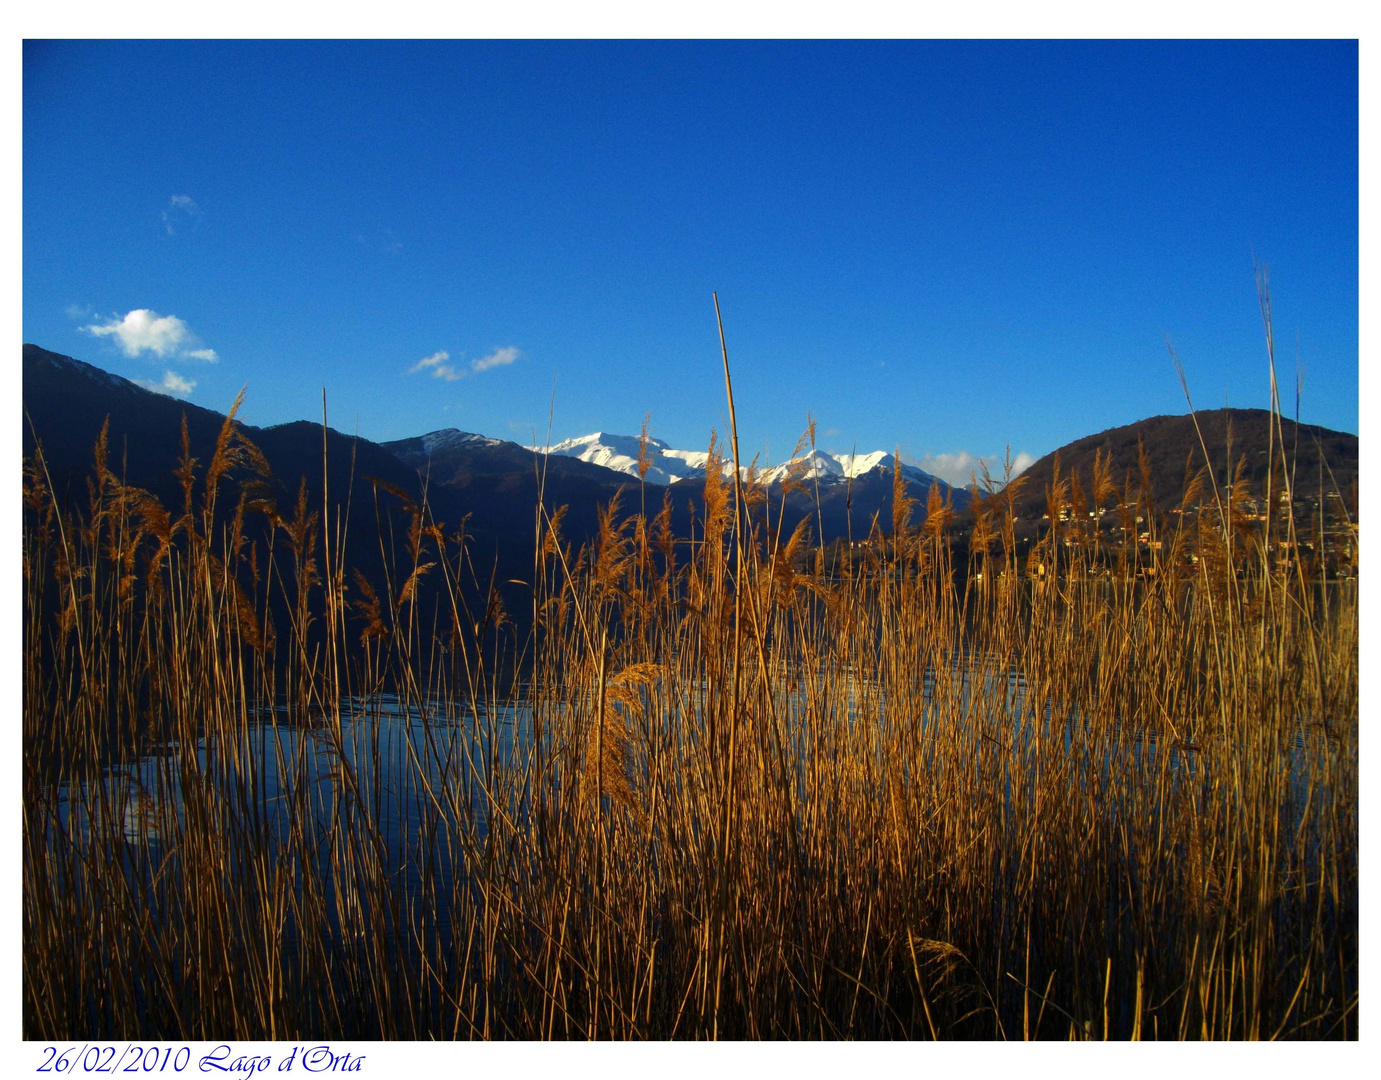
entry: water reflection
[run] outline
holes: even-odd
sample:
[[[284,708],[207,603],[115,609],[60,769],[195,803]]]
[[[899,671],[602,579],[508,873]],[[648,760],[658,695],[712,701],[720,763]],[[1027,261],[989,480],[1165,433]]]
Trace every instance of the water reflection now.
[[[78,844],[126,844],[146,849],[155,861],[187,832],[190,815],[212,832],[244,840],[251,850],[313,852],[323,875],[330,875],[332,844],[374,844],[378,862],[406,895],[416,896],[425,873],[447,882],[486,836],[490,818],[499,813],[518,823],[526,821],[534,725],[531,699],[525,691],[509,704],[459,699],[403,699],[393,693],[343,699],[334,713],[313,715],[308,723],[291,722],[286,707],[259,709],[253,722],[231,735],[206,735],[194,745],[167,744],[107,771],[100,781],[68,786],[57,792],[57,812],[47,822]],[[920,741],[919,763],[926,763],[927,742],[942,732],[970,748],[975,771],[998,768],[1005,809],[1013,813],[1030,793],[1022,774],[1057,751],[1072,783],[1084,790],[1134,791],[1117,778],[1161,776],[1168,789],[1208,782],[1199,748],[1157,730],[1035,697],[1023,673],[989,653],[965,652],[919,664],[907,680],[853,668],[800,672],[777,693],[777,706],[802,799],[810,798],[810,764],[836,735],[825,729],[841,720],[855,737],[883,732]],[[691,731],[702,721],[712,687],[700,679],[654,702],[650,687],[642,690],[649,715],[658,711],[667,730]],[[1320,779],[1321,733],[1303,726],[1287,741],[1291,795],[1299,814]],[[542,713],[548,732],[566,705],[543,696]],[[872,744],[880,777],[886,769],[887,739],[876,736]],[[685,725],[667,712],[680,709],[692,721]]]

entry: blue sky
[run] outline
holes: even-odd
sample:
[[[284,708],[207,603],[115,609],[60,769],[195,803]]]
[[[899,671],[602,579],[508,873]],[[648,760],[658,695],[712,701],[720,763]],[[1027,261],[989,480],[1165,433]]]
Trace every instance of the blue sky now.
[[[727,415],[711,291],[720,292],[744,450],[783,459],[813,412],[826,450],[893,448],[941,473],[1010,447],[1035,457],[1082,435],[1185,407],[1164,340],[1175,342],[1198,406],[1266,406],[1268,380],[1252,259],[1269,266],[1282,379],[1304,368],[1302,420],[1358,431],[1358,50],[1350,43],[640,42],[27,42],[23,70],[23,338],[222,411],[247,384],[246,420],[260,425],[318,416],[325,385],[332,426],[383,441],[451,426],[521,441],[544,437],[554,388],[553,440],[597,430],[635,433],[647,412],[653,434],[680,448],[702,448]]]

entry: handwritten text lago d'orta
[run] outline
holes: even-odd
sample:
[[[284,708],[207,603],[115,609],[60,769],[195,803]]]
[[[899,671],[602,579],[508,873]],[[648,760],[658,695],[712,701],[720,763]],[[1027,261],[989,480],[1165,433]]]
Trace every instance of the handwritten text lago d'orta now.
[[[275,1072],[303,1071],[310,1073],[352,1073],[362,1071],[366,1055],[334,1051],[326,1044],[310,1047],[293,1046],[286,1054],[278,1055]],[[274,1056],[269,1054],[238,1054],[228,1045],[223,1044],[201,1057],[197,1063],[201,1072],[232,1074],[246,1077],[268,1071],[275,1066]]]

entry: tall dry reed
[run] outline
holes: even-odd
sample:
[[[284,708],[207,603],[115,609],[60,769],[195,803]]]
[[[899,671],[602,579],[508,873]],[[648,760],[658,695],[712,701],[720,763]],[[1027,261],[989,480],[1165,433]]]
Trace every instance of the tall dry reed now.
[[[780,497],[737,469],[728,483],[713,439],[702,510],[686,538],[671,533],[671,491],[654,519],[606,506],[594,541],[578,551],[561,535],[562,510],[539,507],[530,634],[520,638],[469,542],[404,493],[377,484],[378,537],[346,536],[340,503],[303,487],[286,511],[265,495],[266,464],[231,416],[205,469],[183,451],[183,506],[170,510],[113,475],[102,435],[85,506],[59,507],[39,452],[24,468],[24,1027],[27,1038],[1355,1038],[1358,997],[1358,610],[1355,586],[1321,579],[1322,560],[1301,559],[1294,504],[1248,490],[1233,462],[1191,461],[1178,521],[1150,505],[1148,470],[1119,479],[1099,457],[1089,489],[1058,469],[1048,492],[1051,525],[1029,557],[1018,550],[1014,517],[1021,477],[979,478],[968,551],[953,549],[949,507],[934,490],[920,524],[899,481],[890,531],[876,527],[827,574],[806,522],[782,537]],[[386,553],[383,580],[350,571],[362,543]],[[1266,496],[1266,521],[1245,518],[1248,494]]]

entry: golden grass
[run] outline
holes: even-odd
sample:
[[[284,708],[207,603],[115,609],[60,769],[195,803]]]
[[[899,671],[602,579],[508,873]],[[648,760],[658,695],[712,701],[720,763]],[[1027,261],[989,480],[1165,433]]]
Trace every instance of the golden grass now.
[[[783,540],[769,492],[737,475],[730,491],[712,439],[703,513],[689,539],[671,536],[669,500],[654,521],[607,506],[586,552],[561,539],[561,511],[540,511],[531,635],[520,641],[461,533],[450,533],[422,506],[381,493],[379,545],[389,551],[395,517],[404,541],[383,582],[355,573],[338,505],[303,488],[286,518],[250,483],[266,466],[231,418],[204,474],[184,451],[180,517],[109,473],[103,436],[85,509],[59,509],[39,454],[24,469],[24,1030],[27,1038],[1348,1038],[1357,1036],[1358,597],[1267,539],[1296,527],[1274,502],[1271,535],[1230,516],[1247,494],[1237,474],[1224,501],[1171,528],[1145,500],[1149,476],[1117,481],[1100,458],[1089,496],[1058,471],[1047,498],[1108,512],[1052,524],[1024,572],[1012,515],[1021,480],[981,478],[965,574],[957,574],[938,491],[918,529],[899,485],[894,522],[827,576],[804,527]],[[1138,512],[1162,548],[1137,542]]]

